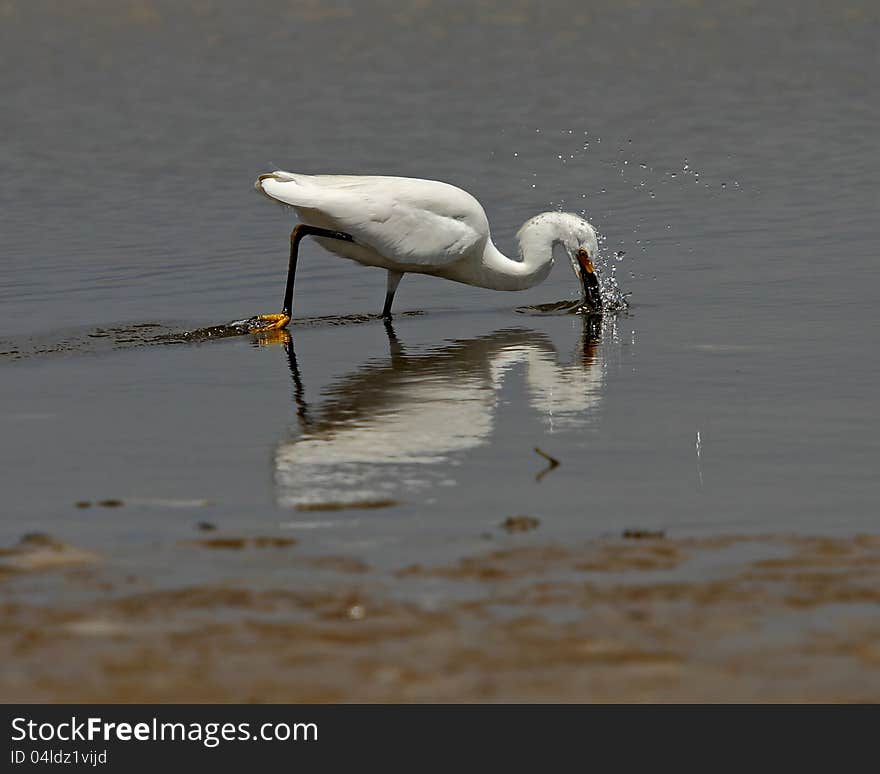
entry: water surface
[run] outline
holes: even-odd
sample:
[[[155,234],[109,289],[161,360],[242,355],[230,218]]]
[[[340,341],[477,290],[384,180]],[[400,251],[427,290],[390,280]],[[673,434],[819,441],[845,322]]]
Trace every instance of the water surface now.
[[[617,533],[631,526],[682,534],[855,532],[876,529],[879,362],[874,354],[877,260],[878,103],[873,88],[880,17],[873,3],[516,3],[255,2],[244,12],[221,3],[98,2],[88,5],[6,2],[0,27],[0,91],[4,99],[0,153],[0,468],[3,481],[2,538],[40,529],[102,549],[119,563],[146,566],[173,580],[226,574],[225,565],[178,561],[175,547],[204,519],[230,530],[297,533],[305,551],[350,551],[378,564],[466,554],[507,515],[538,516],[542,535],[564,539]],[[630,295],[630,309],[591,329],[579,315],[528,315],[517,309],[575,297],[577,283],[562,260],[543,286],[508,295],[408,275],[396,297],[399,314],[391,331],[371,316],[381,309],[385,276],[303,246],[291,339],[179,337],[179,333],[279,308],[291,215],[253,193],[255,175],[279,167],[298,171],[397,174],[444,179],[472,191],[486,207],[497,245],[511,252],[517,226],[541,209],[584,211],[603,235],[604,266]],[[536,446],[560,461],[546,476]],[[112,497],[123,507],[94,505]]]

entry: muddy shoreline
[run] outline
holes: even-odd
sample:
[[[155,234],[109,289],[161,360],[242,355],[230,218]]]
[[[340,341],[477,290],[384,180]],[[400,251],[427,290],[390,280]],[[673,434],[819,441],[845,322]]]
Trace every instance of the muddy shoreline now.
[[[270,588],[226,581],[169,589],[150,588],[150,578],[119,577],[109,562],[85,546],[76,547],[34,534],[0,554],[0,690],[8,702],[195,702],[818,701],[875,701],[880,692],[880,536],[822,537],[732,535],[708,538],[645,536],[593,540],[570,546],[522,534],[494,541],[465,559],[433,565],[403,564],[393,571],[373,569],[362,556],[308,556],[295,540],[213,533],[181,547],[197,560],[208,553],[222,565],[226,556],[283,554],[297,570],[295,582]],[[54,604],[34,604],[22,589],[38,580]]]

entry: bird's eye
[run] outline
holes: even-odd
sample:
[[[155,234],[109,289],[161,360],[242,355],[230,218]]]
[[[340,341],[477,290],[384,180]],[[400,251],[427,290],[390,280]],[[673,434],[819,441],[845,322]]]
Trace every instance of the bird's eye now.
[[[576,255],[578,261],[583,270],[589,274],[593,274],[595,270],[588,252],[585,247],[580,247]]]

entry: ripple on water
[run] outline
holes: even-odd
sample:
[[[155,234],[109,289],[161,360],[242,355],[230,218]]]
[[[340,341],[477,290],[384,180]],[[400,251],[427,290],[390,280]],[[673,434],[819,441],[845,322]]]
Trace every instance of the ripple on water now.
[[[199,344],[234,337],[251,336],[258,341],[284,339],[288,334],[283,330],[254,333],[238,321],[193,329],[188,329],[174,323],[160,322],[143,322],[82,329],[71,329],[0,340],[0,362],[54,355],[96,353],[149,346]],[[293,328],[350,325],[376,322],[382,319],[380,315],[350,314],[294,319],[289,326]],[[400,317],[422,316],[423,311],[406,311],[395,316]]]
[[[565,300],[541,304],[516,307],[514,311],[521,314],[536,316],[550,316],[581,315],[589,317],[601,318],[605,316],[612,316],[628,308],[625,299],[621,296],[621,303],[617,305],[606,305],[600,313],[596,311],[580,299],[572,300]]]

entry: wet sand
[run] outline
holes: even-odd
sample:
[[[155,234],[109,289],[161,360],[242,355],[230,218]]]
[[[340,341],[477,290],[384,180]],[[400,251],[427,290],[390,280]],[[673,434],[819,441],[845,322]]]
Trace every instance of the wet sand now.
[[[0,554],[0,691],[7,701],[114,702],[275,702],[738,701],[876,701],[880,687],[880,536],[818,537],[772,535],[689,538],[636,531],[570,546],[541,539],[541,530],[511,531],[502,525],[485,539],[486,548],[453,563],[373,568],[360,556],[310,556],[300,541],[274,535],[236,535],[204,529],[178,548],[193,561],[212,561],[225,581],[175,588],[157,588],[156,579],[119,575],[110,561],[85,546],[71,546],[44,535],[29,535]],[[223,566],[248,551],[254,561],[284,559],[294,571],[290,583],[279,587],[231,582]]]

